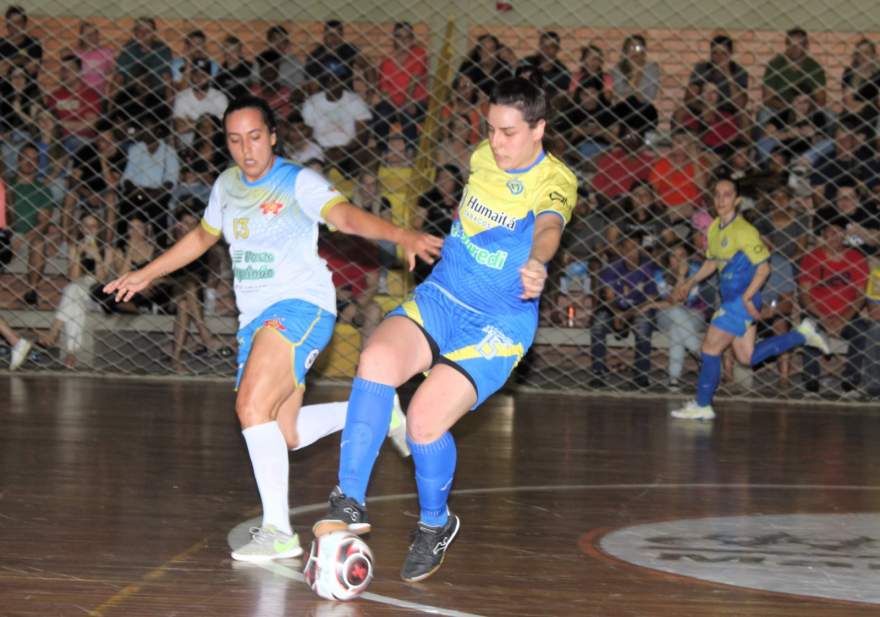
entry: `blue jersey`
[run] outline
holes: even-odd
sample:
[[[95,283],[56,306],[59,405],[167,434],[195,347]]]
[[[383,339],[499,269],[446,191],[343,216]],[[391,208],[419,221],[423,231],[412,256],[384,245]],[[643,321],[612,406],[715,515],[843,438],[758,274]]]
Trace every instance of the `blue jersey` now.
[[[744,293],[753,279],[758,266],[769,258],[769,253],[756,228],[739,215],[724,226],[717,217],[709,228],[708,237],[707,257],[717,263],[720,279],[720,290],[722,302],[734,300]]]
[[[440,260],[425,282],[441,288],[459,302],[475,310],[490,314],[537,313],[538,299],[524,300],[520,298],[523,291],[519,271],[530,254],[536,217],[548,213],[561,217],[563,223],[569,221],[576,198],[576,177],[564,164],[553,156],[542,153],[536,162],[527,168],[518,170],[502,170],[497,166],[488,143],[482,142],[471,157],[471,174],[459,206],[458,215],[444,244]]]

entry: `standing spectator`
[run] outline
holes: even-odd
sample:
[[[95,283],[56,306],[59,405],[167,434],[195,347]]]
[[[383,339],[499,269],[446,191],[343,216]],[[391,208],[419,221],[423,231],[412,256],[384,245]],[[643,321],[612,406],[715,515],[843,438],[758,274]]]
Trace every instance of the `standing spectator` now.
[[[381,62],[379,69],[379,90],[384,96],[382,116],[386,118],[393,117],[401,124],[403,133],[411,145],[415,144],[418,134],[418,124],[423,117],[427,107],[428,92],[427,88],[428,72],[428,58],[426,49],[417,43],[412,25],[408,22],[396,22],[393,29],[393,52]],[[384,140],[387,136],[387,132],[379,137]]]
[[[216,78],[221,68],[217,63],[210,59],[206,49],[207,38],[202,30],[193,30],[187,34],[184,40],[184,55],[171,61],[170,67],[173,83],[178,90],[188,87],[192,81],[191,72],[194,68],[197,61],[201,61],[199,70],[208,71],[211,79]]]
[[[256,57],[257,65],[262,77],[265,66],[273,66],[277,74],[277,78],[281,86],[288,88],[292,92],[297,91],[303,84],[305,80],[305,70],[302,63],[291,50],[288,30],[279,24],[268,29],[266,34],[267,48]]]
[[[189,72],[190,87],[180,91],[175,96],[173,110],[173,115],[176,134],[180,146],[191,146],[193,142],[195,125],[202,116],[207,115],[220,120],[228,104],[226,96],[220,91],[212,87],[210,74],[211,68],[210,61],[204,58],[197,58],[192,60]]]
[[[845,69],[842,77],[843,105],[845,114],[854,116],[860,119],[862,131],[866,129],[872,138],[875,134],[880,108],[878,108],[878,96],[880,96],[880,67],[878,63],[876,47],[874,43],[867,39],[862,39],[857,42],[853,53],[851,65]]]
[[[172,60],[171,49],[157,36],[155,19],[148,17],[140,17],[135,20],[133,28],[133,36],[124,46],[116,61],[116,73],[111,91],[117,106],[122,109],[134,108],[139,103],[148,108],[159,104],[170,105],[173,99],[173,91],[170,65]]]
[[[103,97],[107,94],[108,84],[112,74],[115,60],[114,53],[110,47],[102,46],[98,28],[93,23],[83,21],[80,25],[77,46],[73,53],[79,58],[81,63],[80,78],[85,85],[97,92]]]
[[[49,188],[44,182],[39,173],[39,150],[34,144],[27,144],[20,149],[16,179],[10,188],[10,208],[13,232],[26,243],[28,253],[27,280],[28,290],[24,295],[24,301],[30,305],[37,305],[39,301],[37,289],[44,269],[48,246],[48,234],[56,204]]]
[[[660,204],[665,207],[665,215],[675,224],[689,219],[697,208],[701,206],[706,183],[707,173],[706,165],[692,136],[686,130],[678,129],[673,132],[671,149],[668,154],[655,162],[651,170],[650,180],[656,191]]]
[[[593,179],[593,188],[600,199],[599,206],[604,208],[608,202],[628,192],[635,181],[640,180],[648,180],[650,176],[654,159],[650,151],[644,147],[644,142],[642,136],[624,124],[618,123],[616,127],[618,131],[616,145],[599,156],[596,163],[597,171]]]
[[[2,68],[4,73],[11,66],[23,67],[31,79],[36,81],[39,76],[43,54],[43,50],[39,41],[29,35],[27,29],[28,17],[23,7],[16,5],[10,5],[5,12],[5,22],[7,33],[5,38],[0,39],[0,64],[6,65]]]
[[[60,79],[60,87],[47,98],[46,105],[58,120],[62,130],[62,140],[67,153],[73,155],[84,145],[96,136],[96,125],[101,113],[101,94],[83,82],[81,76],[82,62],[78,56],[70,54],[61,58]]]
[[[767,65],[763,80],[763,105],[770,110],[780,111],[790,104],[797,93],[802,92],[810,95],[819,107],[826,107],[826,75],[821,65],[809,55],[809,42],[807,32],[800,28],[793,28],[786,32],[784,52],[775,56]]]
[[[708,60],[696,64],[691,74],[685,94],[685,106],[689,106],[693,100],[698,99],[702,86],[708,83],[714,84],[717,88],[720,95],[720,104],[723,111],[736,114],[744,112],[748,106],[749,99],[748,94],[749,76],[746,70],[733,60],[734,46],[733,40],[729,36],[721,34],[713,37],[710,43],[710,54]]]
[[[245,57],[241,40],[234,36],[229,35],[224,39],[222,48],[223,60],[215,79],[215,84],[226,96],[229,101],[247,95],[253,81],[254,73],[254,63]]]
[[[802,304],[807,313],[816,318],[824,331],[833,336],[841,337],[849,344],[843,375],[843,391],[847,392],[855,389],[858,377],[855,361],[856,355],[863,352],[852,342],[863,334],[854,319],[863,305],[869,270],[866,258],[859,250],[845,247],[846,222],[844,218],[825,213],[819,216],[820,244],[805,255],[801,263],[799,282]],[[804,386],[809,393],[818,393],[820,389],[820,352],[806,347],[804,366],[805,381]]]
[[[302,118],[305,124],[312,129],[312,136],[321,147],[328,162],[336,166],[345,174],[350,177],[354,176],[359,169],[367,164],[370,153],[366,147],[369,139],[368,129],[372,114],[365,101],[346,87],[350,80],[350,74],[348,68],[340,62],[330,62],[320,78],[322,90],[308,98],[302,106]]]
[[[0,83],[0,137],[2,137],[2,158],[7,174],[15,169],[19,148],[24,144],[33,140],[37,133],[36,118],[43,101],[40,89],[36,82],[32,81],[23,67],[13,66],[6,77]]]
[[[658,113],[654,103],[660,88],[660,66],[655,62],[647,60],[646,39],[640,35],[631,35],[626,38],[623,45],[621,61],[612,69],[613,91],[615,115],[625,124],[641,134],[656,128],[658,120]]]
[[[569,70],[559,58],[559,54],[561,47],[561,40],[559,34],[554,31],[542,31],[539,37],[538,48],[536,53],[523,59],[520,64],[521,67],[536,72],[550,100],[558,99],[561,95],[568,93],[571,82],[571,75]]]
[[[501,47],[497,38],[491,34],[482,34],[477,39],[476,43],[471,49],[459,67],[458,73],[466,75],[474,83],[484,96],[489,96],[497,83],[509,78],[513,75],[511,64],[501,59],[499,52]]]
[[[346,68],[347,81],[344,85],[347,89],[351,89],[351,80],[356,64],[360,59],[360,52],[358,48],[345,40],[344,25],[340,20],[333,19],[325,22],[324,26],[322,43],[313,48],[307,58],[305,69],[306,75],[311,81],[320,82],[325,70],[335,70],[335,66],[341,64]]]
[[[600,272],[598,294],[600,305],[594,316],[590,332],[591,337],[592,379],[589,387],[598,388],[604,387],[608,370],[606,362],[607,349],[606,338],[613,331],[622,335],[631,330],[635,338],[635,358],[632,382],[639,388],[647,388],[650,384],[652,317],[648,309],[656,298],[657,292],[654,274],[656,269],[651,260],[642,251],[642,239],[640,234],[636,233],[622,239],[620,246],[620,256]]]

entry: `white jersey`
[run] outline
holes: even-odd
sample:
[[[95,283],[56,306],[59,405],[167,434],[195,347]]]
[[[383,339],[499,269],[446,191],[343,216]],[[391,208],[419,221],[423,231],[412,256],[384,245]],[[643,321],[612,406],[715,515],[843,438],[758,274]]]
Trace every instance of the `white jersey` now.
[[[247,181],[237,166],[226,170],[215,181],[202,223],[203,228],[214,235],[223,235],[229,245],[234,275],[234,289],[241,327],[245,326],[267,308],[278,301],[292,299],[307,301],[331,313],[336,314],[335,290],[329,268],[317,252],[318,224],[325,222],[323,216],[332,206],[347,200],[316,172],[276,157],[271,170],[261,179],[252,183]]]

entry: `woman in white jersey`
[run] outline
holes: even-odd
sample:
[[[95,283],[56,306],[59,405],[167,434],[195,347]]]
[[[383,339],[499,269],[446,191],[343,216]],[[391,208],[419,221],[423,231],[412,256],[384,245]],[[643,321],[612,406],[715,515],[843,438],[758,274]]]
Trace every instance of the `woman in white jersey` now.
[[[290,525],[288,497],[289,472],[288,449],[296,447],[305,375],[331,337],[335,320],[335,291],[329,271],[317,252],[318,223],[327,224],[342,232],[371,239],[393,241],[404,249],[411,269],[417,256],[430,263],[438,254],[443,240],[423,233],[402,229],[353,206],[318,173],[275,156],[276,128],[272,111],[263,99],[246,97],[232,101],[223,116],[227,145],[236,164],[216,179],[201,225],[140,270],[125,275],[105,286],[106,293],[115,293],[117,301],[126,301],[154,281],[192,262],[223,237],[229,242],[234,274],[234,286],[240,321],[236,410],[251,459],[263,507],[262,525],[253,530],[251,542],[231,553],[234,559],[260,561],[298,556],[303,551]],[[308,413],[311,424],[324,422],[320,413]]]

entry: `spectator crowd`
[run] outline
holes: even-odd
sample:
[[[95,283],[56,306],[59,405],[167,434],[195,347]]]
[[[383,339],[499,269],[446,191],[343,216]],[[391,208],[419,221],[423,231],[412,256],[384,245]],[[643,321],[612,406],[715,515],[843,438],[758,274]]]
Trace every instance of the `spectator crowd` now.
[[[93,23],[81,22],[76,43],[61,50],[54,79],[45,79],[43,45],[32,33],[24,8],[10,5],[5,13],[5,36],[0,39],[0,258],[6,265],[14,256],[26,263],[19,304],[56,310],[56,319],[41,343],[61,346],[67,365],[75,366],[85,311],[175,313],[179,319],[168,355],[179,369],[190,323],[195,327],[194,346],[205,353],[230,353],[205,325],[204,314],[215,314],[229,268],[223,249],[210,252],[204,261],[121,307],[102,298],[100,283],[148,261],[200,218],[216,174],[228,165],[221,120],[228,102],[247,93],[266,99],[278,117],[278,153],[327,175],[361,208],[442,234],[449,231],[467,178],[470,151],[484,137],[487,100],[496,82],[515,75],[541,83],[555,111],[546,131],[546,149],[566,161],[582,180],[577,205],[553,271],[542,314],[544,325],[589,329],[589,385],[651,387],[654,332],[663,332],[668,345],[665,388],[677,389],[717,300],[711,281],[694,290],[683,306],[669,303],[670,290],[691,274],[705,247],[705,233],[713,217],[710,188],[714,177],[735,177],[741,190],[741,213],[757,227],[774,254],[759,328],[781,333],[807,314],[847,347],[840,375],[842,392],[880,397],[880,270],[876,256],[880,239],[878,130],[880,121],[880,64],[873,41],[858,41],[835,98],[830,95],[825,68],[811,55],[809,33],[795,27],[786,33],[784,46],[756,76],[737,62],[735,41],[721,32],[706,42],[706,59],[693,66],[681,100],[669,115],[658,106],[665,68],[651,58],[650,41],[640,34],[626,37],[613,66],[606,67],[606,49],[584,40],[576,65],[565,64],[560,53],[564,42],[556,31],[540,32],[534,52],[520,59],[492,33],[479,36],[456,70],[447,100],[433,102],[429,52],[409,22],[393,23],[387,55],[374,59],[350,42],[341,21],[326,21],[321,38],[305,54],[294,48],[289,31],[279,24],[266,30],[264,47],[252,57],[235,35],[211,41],[201,29],[184,33],[177,57],[150,17],[136,18],[130,37],[119,50],[107,46]],[[340,319],[369,331],[382,315],[374,297],[389,292],[389,276],[400,266],[393,246],[346,245],[327,236],[319,248],[335,272],[340,294]],[[831,363],[809,351],[799,360],[785,355],[777,362],[779,384],[787,385],[797,366],[807,393],[820,393]],[[59,298],[43,294],[46,262],[59,254],[67,259],[67,284]],[[608,338],[633,336],[630,372],[615,363]],[[416,176],[416,154],[428,154],[435,168],[426,183]]]

